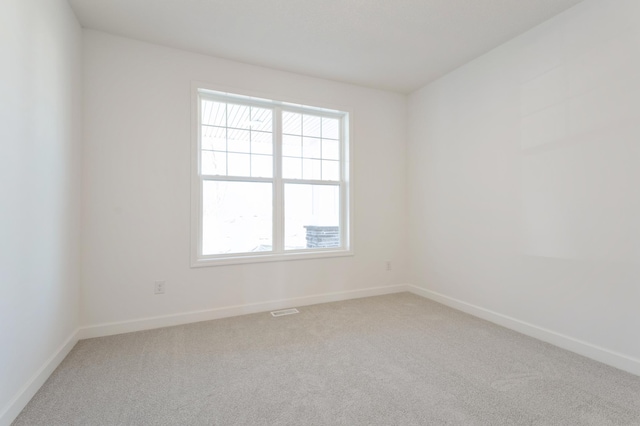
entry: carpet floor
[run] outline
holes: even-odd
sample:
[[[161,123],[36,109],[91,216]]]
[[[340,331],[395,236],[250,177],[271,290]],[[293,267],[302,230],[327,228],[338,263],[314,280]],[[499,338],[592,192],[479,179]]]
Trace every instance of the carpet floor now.
[[[403,293],[298,308],[301,313],[276,318],[264,313],[80,341],[17,418],[13,425],[600,425],[640,425],[640,378],[408,293]]]

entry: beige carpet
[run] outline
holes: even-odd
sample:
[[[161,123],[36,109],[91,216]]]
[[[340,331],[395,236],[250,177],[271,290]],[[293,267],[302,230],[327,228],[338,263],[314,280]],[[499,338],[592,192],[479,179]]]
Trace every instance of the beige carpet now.
[[[397,294],[300,308],[300,314],[275,318],[266,313],[80,341],[13,424],[18,425],[599,425],[640,425],[640,377],[628,374],[408,293]]]

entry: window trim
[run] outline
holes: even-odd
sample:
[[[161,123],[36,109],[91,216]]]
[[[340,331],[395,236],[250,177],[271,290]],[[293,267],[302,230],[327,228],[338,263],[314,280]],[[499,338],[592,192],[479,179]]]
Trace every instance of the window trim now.
[[[190,159],[191,163],[190,178],[191,183],[190,264],[191,268],[251,263],[338,257],[354,255],[354,232],[353,219],[354,215],[353,178],[353,112],[348,108],[324,104],[318,107],[318,102],[304,102],[258,93],[251,93],[238,89],[214,86],[206,83],[193,81],[191,85],[191,146]],[[199,174],[200,166],[200,136],[201,126],[199,126],[200,100],[204,93],[205,98],[228,102],[234,100],[256,106],[267,107],[274,110],[274,144],[273,151],[274,171],[273,178],[233,177],[223,177],[215,175],[215,180],[242,181],[263,181],[273,182],[274,199],[273,214],[273,244],[275,249],[277,238],[283,244],[284,235],[278,235],[277,229],[284,230],[284,215],[283,192],[286,183],[331,185],[340,187],[341,241],[343,245],[339,248],[287,250],[276,252],[237,253],[205,256],[201,255],[202,239],[202,183],[205,179]],[[276,168],[280,168],[282,160],[281,143],[275,142],[281,138],[280,117],[283,110],[295,112],[303,112],[343,119],[341,146],[341,181],[329,181],[285,179],[276,173]]]

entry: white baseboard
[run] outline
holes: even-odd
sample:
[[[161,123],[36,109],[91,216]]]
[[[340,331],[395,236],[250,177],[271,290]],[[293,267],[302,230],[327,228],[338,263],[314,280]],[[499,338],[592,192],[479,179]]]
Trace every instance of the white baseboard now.
[[[635,358],[516,319],[436,292],[412,285],[395,285],[340,292],[336,292],[310,296],[219,308],[210,310],[192,312],[95,325],[81,328],[72,333],[59,348],[32,377],[0,413],[0,426],[9,426],[80,339],[84,339],[171,326],[254,313],[367,297],[403,292],[408,291],[486,320],[611,366],[640,376],[640,359]]]
[[[105,336],[177,325],[254,313],[283,309],[296,306],[303,306],[381,295],[403,292],[408,290],[406,285],[393,285],[395,286],[376,287],[358,290],[328,293],[317,295],[250,304],[226,307],[215,309],[162,316],[83,327],[75,331],[43,365],[22,388],[0,413],[0,426],[9,426],[80,339]]]
[[[58,349],[41,367],[21,389],[0,413],[0,426],[9,426],[20,413],[31,399],[62,361],[68,354],[78,341],[78,330],[75,330]]]
[[[117,322],[94,325],[80,328],[79,339],[85,339],[172,326],[255,313],[265,312],[275,310],[360,298],[408,291],[407,285],[395,285],[393,286],[375,287],[366,289],[337,292],[302,297],[218,308],[209,310],[197,311]]]
[[[436,292],[412,285],[406,286],[410,292],[472,315],[540,340],[619,369],[640,376],[640,359],[629,356],[565,335],[483,308]]]

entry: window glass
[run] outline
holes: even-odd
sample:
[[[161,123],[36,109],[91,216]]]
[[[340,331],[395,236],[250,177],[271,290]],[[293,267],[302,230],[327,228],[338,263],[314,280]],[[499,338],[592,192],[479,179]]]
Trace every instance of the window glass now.
[[[339,186],[329,185],[285,184],[285,250],[318,249],[323,249],[340,247],[340,236],[339,205],[340,195]]]
[[[202,251],[204,255],[272,251],[272,183],[216,181],[204,181],[203,186],[202,237]]]

